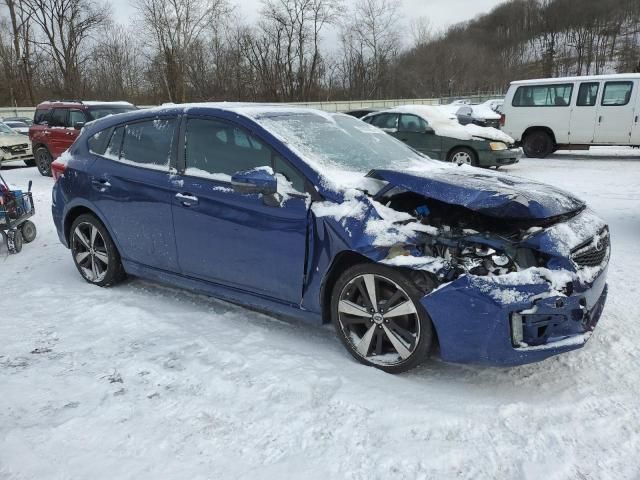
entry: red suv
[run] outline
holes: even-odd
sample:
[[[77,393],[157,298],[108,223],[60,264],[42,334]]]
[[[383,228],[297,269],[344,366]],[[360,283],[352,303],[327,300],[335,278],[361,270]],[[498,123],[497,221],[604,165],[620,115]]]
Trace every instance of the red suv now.
[[[33,125],[28,129],[36,164],[40,173],[44,176],[51,176],[51,162],[59,156],[72,145],[85,123],[110,115],[127,112],[137,108],[128,102],[111,102],[89,101],[62,100],[43,102],[36,107]]]

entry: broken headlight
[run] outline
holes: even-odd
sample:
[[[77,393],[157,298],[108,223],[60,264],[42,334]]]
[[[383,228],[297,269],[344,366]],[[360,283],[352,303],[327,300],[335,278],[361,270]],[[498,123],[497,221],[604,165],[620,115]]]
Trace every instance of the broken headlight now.
[[[503,252],[499,252],[489,247],[483,245],[467,246],[461,250],[458,264],[464,271],[474,275],[482,276],[491,275],[502,275],[511,272],[516,271],[516,267],[512,259]]]

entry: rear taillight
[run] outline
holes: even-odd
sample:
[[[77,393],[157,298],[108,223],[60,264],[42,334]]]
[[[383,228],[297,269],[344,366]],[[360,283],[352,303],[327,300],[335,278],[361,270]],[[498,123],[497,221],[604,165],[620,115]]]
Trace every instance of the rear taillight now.
[[[54,181],[54,182],[58,180],[64,173],[66,168],[66,162],[59,159],[57,159],[51,163],[51,170]]]
[[[506,116],[505,114],[501,114],[500,121],[500,126],[503,127],[505,126],[506,122]]]

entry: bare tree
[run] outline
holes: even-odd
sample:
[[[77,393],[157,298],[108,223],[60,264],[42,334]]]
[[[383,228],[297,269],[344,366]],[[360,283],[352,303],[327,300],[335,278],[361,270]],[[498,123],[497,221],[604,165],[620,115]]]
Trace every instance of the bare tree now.
[[[252,68],[257,72],[260,78],[261,88],[271,100],[307,100],[317,97],[323,69],[323,60],[320,50],[320,42],[323,29],[336,21],[340,4],[338,0],[264,0],[256,34],[245,34],[245,52]]]
[[[352,96],[359,98],[372,98],[382,96],[392,83],[392,64],[398,55],[401,48],[399,0],[358,0],[351,15],[351,20],[343,24],[341,37],[342,49],[342,73],[346,87]]]
[[[24,0],[34,26],[38,29],[38,35],[34,35],[32,42],[45,52],[62,78],[61,93],[68,95],[75,95],[82,86],[81,69],[89,57],[86,47],[91,36],[98,28],[107,24],[110,19],[110,13],[106,4],[99,5],[89,0]]]
[[[3,0],[7,8],[9,19],[11,41],[8,45],[3,42],[0,53],[12,92],[12,96],[16,102],[34,103],[33,82],[33,66],[31,60],[31,15],[25,4],[25,0]]]
[[[136,0],[135,5],[140,15],[149,41],[153,49],[152,56],[157,57],[162,63],[163,79],[169,100],[173,102],[185,101],[186,97],[185,81],[187,68],[186,63],[191,51],[196,44],[203,41],[206,32],[214,28],[222,15],[228,12],[229,8],[226,0]]]

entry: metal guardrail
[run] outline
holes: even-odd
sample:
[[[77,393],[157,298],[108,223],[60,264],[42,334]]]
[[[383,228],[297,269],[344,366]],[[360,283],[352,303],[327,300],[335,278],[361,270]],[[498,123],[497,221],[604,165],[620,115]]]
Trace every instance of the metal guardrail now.
[[[398,99],[376,100],[333,101],[321,102],[288,102],[288,104],[308,107],[333,112],[340,112],[360,109],[365,108],[392,108],[396,106],[411,104],[428,105],[434,105],[447,104],[457,99],[467,99],[474,103],[481,103],[488,100],[503,97],[503,95],[483,94],[478,95],[474,95],[434,98],[416,99]],[[35,107],[0,107],[0,118],[20,116],[25,117],[32,118],[35,111]],[[148,108],[152,106],[139,106],[142,108]]]

